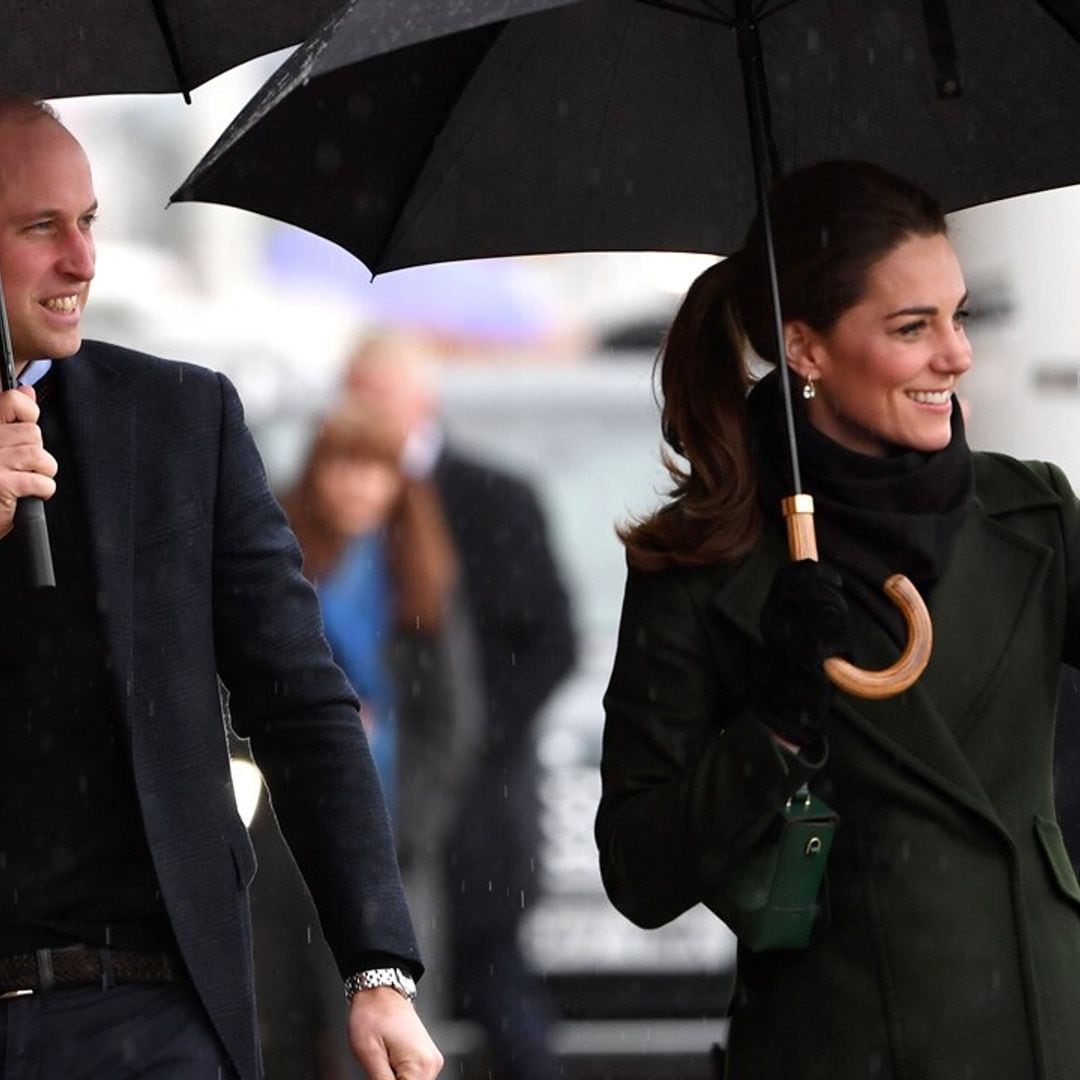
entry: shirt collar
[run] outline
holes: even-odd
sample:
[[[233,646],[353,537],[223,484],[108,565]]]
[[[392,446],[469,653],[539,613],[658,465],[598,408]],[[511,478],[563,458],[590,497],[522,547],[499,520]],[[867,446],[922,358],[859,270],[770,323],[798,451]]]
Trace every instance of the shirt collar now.
[[[49,358],[45,358],[31,361],[27,364],[18,380],[19,385],[33,385],[46,375],[51,368],[53,361]]]

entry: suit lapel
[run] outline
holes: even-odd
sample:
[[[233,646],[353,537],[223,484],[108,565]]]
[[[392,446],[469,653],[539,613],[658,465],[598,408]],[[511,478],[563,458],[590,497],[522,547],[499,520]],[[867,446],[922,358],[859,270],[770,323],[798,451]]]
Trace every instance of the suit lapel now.
[[[104,354],[101,346],[85,345],[76,355],[58,362],[63,365],[63,378],[59,380],[62,403],[71,441],[88,525],[103,628],[121,695],[121,707],[126,711],[126,689],[131,686],[133,629],[133,559],[134,421],[130,384]]]
[[[997,819],[983,788],[961,748],[962,739],[981,713],[981,705],[1023,620],[1024,611],[1047,568],[1048,551],[1007,529],[976,506],[965,520],[949,567],[928,600],[934,630],[934,650],[927,670],[911,690],[893,698],[870,702],[837,692],[834,711],[887,753],[982,815]],[[779,530],[767,530],[762,545],[738,566],[714,594],[714,605],[752,639],[760,641],[759,614],[774,574],[787,556]],[[863,608],[852,605],[853,661],[862,668],[881,669],[897,660],[897,646]]]

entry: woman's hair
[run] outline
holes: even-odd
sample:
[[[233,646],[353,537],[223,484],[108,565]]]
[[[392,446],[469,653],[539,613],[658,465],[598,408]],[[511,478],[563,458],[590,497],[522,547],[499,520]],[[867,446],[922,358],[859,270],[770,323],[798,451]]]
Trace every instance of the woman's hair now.
[[[338,531],[320,501],[316,477],[319,470],[336,460],[380,462],[399,470],[404,435],[400,424],[388,414],[363,401],[351,401],[328,414],[316,436],[300,478],[281,502],[302,551],[304,573],[313,583],[333,572],[353,538]],[[453,542],[433,483],[403,478],[403,485],[385,520],[388,558],[396,622],[411,629],[431,631],[439,626],[447,599],[459,571]]]
[[[738,557],[752,549],[760,532],[756,471],[751,460],[745,400],[752,381],[747,346],[762,359],[777,365],[769,277],[760,219],[755,219],[739,252],[709,268],[693,282],[666,335],[658,358],[664,440],[690,467],[664,449],[663,462],[674,483],[670,500],[651,516],[618,529],[632,566],[645,569],[704,564]],[[770,192],[769,203],[783,319],[800,320],[822,334],[864,296],[871,267],[909,237],[945,234],[947,225],[940,207],[927,193],[877,166],[857,161],[832,161],[809,166],[787,176]]]

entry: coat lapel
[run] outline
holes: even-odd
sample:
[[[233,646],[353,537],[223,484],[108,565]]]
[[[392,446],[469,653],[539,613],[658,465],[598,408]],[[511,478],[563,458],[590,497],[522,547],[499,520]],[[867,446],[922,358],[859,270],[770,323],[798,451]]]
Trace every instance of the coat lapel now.
[[[920,680],[906,693],[883,701],[865,701],[846,695],[837,695],[837,711],[882,748],[911,769],[970,808],[994,820],[998,820],[984,787],[963,750],[963,741],[983,712],[982,706],[1024,622],[1027,605],[1033,603],[1050,557],[1048,550],[1021,537],[976,509],[966,519],[947,571],[927,600],[934,631],[934,645],[930,663]],[[896,658],[896,647],[864,616],[859,625],[870,625],[866,640],[873,641],[873,648],[856,648],[856,661],[863,667],[883,666]]]
[[[872,702],[837,692],[834,711],[881,749],[977,812],[996,820],[996,815],[962,748],[963,737],[978,718],[980,704],[992,685],[1047,567],[1050,554],[1045,548],[1016,534],[976,505],[963,524],[949,568],[927,600],[934,628],[934,647],[927,671],[910,691],[893,698]],[[762,545],[730,574],[713,596],[715,607],[753,639],[760,641],[759,617],[774,573],[788,556],[779,530],[767,530]],[[863,608],[852,605],[853,661],[862,668],[881,669],[897,660],[897,645]]]
[[[100,347],[86,343],[78,354],[58,362],[63,365],[63,377],[59,382],[62,403],[69,430],[89,531],[102,623],[121,694],[121,704],[124,714],[132,677],[133,611],[133,566],[134,414],[131,404],[131,386]]]

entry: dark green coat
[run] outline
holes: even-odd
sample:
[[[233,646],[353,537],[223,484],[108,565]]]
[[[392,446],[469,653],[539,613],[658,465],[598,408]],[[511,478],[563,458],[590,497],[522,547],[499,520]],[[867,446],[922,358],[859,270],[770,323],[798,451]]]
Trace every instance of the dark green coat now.
[[[605,886],[616,907],[644,927],[660,926],[701,901],[723,914],[733,872],[780,805],[805,779],[842,816],[827,869],[824,911],[807,950],[754,954],[740,948],[729,1044],[729,1076],[739,1080],[1076,1080],[1080,1077],[1080,892],[1055,822],[1052,792],[1052,732],[1059,663],[1080,664],[1080,506],[1059,470],[977,453],[976,496],[947,571],[927,598],[934,626],[934,652],[926,672],[911,691],[876,703],[837,693],[829,720],[827,761],[817,770],[777,750],[754,710],[746,673],[760,654],[759,611],[776,569],[786,556],[783,538],[768,532],[756,552],[730,565],[629,575],[614,673],[606,698],[602,799],[596,829]],[[896,658],[896,647],[862,609],[853,608],[854,659],[861,667],[880,668]]]

